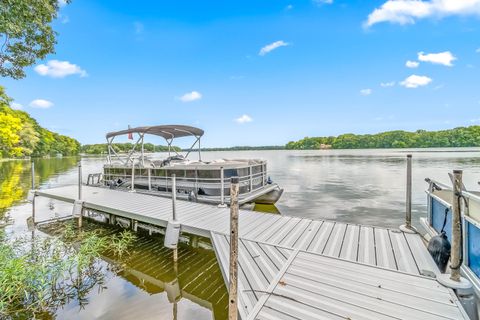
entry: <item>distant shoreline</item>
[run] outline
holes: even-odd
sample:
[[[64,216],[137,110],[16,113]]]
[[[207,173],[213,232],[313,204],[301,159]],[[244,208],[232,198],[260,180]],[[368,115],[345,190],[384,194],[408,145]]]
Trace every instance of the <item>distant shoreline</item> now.
[[[324,152],[333,151],[356,150],[360,151],[363,150],[395,150],[401,153],[453,153],[457,152],[461,153],[476,152],[480,152],[480,147],[476,146],[471,147],[436,147],[414,148],[354,148],[332,149],[286,149],[285,147],[273,148],[262,147],[240,148],[233,147],[231,148],[209,148],[201,149],[201,152],[245,151],[319,151]],[[84,153],[80,154],[82,157],[108,155],[106,153],[93,153],[87,154]],[[477,148],[470,150],[461,150],[466,148]],[[165,153],[169,151],[158,151],[157,153]],[[183,149],[180,151],[185,152],[190,149]],[[151,154],[154,152],[145,152],[145,154]],[[12,160],[24,160],[22,159],[9,159]],[[126,152],[121,154],[126,155]],[[434,150],[436,149],[443,149],[441,150]]]

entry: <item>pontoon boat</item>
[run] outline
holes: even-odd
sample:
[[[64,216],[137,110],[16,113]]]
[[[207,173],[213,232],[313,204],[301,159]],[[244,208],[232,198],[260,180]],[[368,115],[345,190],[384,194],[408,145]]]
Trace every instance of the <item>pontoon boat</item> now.
[[[267,173],[267,161],[259,159],[220,159],[212,161],[202,161],[201,155],[200,140],[204,133],[203,129],[180,125],[162,125],[131,128],[115,132],[111,132],[106,135],[108,146],[108,157],[103,169],[103,186],[170,197],[172,193],[172,176],[175,175],[177,197],[189,200],[213,204],[229,204],[230,177],[238,176],[240,181],[239,204],[244,205],[257,203],[262,204],[273,204],[279,199],[283,192],[276,183],[273,183]],[[156,159],[144,152],[144,139],[146,134],[163,137],[166,141],[168,146],[168,156],[164,159]],[[114,138],[122,135],[137,136],[137,140],[128,154],[120,154],[116,152],[114,145]],[[184,155],[179,153],[172,145],[174,139],[189,136],[196,138],[193,144]],[[198,160],[191,160],[187,158],[197,145]]]

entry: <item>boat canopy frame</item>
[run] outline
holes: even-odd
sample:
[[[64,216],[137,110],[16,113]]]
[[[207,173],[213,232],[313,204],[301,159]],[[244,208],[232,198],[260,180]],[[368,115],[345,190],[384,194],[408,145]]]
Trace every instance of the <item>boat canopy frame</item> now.
[[[203,130],[195,127],[180,125],[160,125],[156,126],[147,126],[131,128],[119,131],[106,133],[106,137],[108,150],[108,161],[111,166],[112,162],[112,156],[126,166],[135,164],[133,155],[140,144],[141,150],[140,158],[143,166],[145,162],[144,145],[144,138],[146,134],[149,134],[163,137],[167,143],[168,147],[168,156],[171,157],[172,145],[173,141],[177,138],[191,136],[195,137],[195,141],[188,150],[184,157],[186,160],[196,145],[198,145],[197,152],[201,163],[201,137],[205,134]],[[137,140],[128,153],[126,159],[117,153],[112,145],[116,136],[138,134]],[[173,150],[177,156],[181,156],[174,148]]]

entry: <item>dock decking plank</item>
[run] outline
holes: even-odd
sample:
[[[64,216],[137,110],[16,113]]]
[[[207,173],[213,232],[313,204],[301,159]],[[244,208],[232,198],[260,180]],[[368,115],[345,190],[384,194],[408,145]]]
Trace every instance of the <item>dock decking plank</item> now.
[[[377,265],[383,267],[394,269],[397,269],[397,265],[395,260],[388,230],[379,228],[374,228],[375,242],[375,246],[377,261]]]
[[[302,219],[279,243],[280,245],[288,247],[294,247],[294,245],[297,241],[304,233],[312,222],[312,220],[306,219]]]
[[[420,274],[419,270],[416,264],[409,247],[402,232],[391,230],[389,230],[389,233],[396,260],[397,262],[398,270],[414,274]]]
[[[312,221],[304,232],[293,246],[294,249],[305,250],[307,249],[323,223],[323,221],[318,221],[312,220]]]
[[[413,234],[403,233],[403,234],[406,239],[411,252],[417,265],[419,270],[422,275],[435,277],[436,275],[441,274],[437,266],[427,250],[425,250],[425,246],[422,239],[417,234]]]
[[[374,232],[372,227],[366,226],[361,226],[359,236],[359,244],[357,260],[359,262],[368,264],[372,265],[376,265],[376,257],[374,237]]]
[[[318,253],[322,253],[324,249],[332,231],[335,224],[334,222],[326,221],[324,221],[324,222],[320,227],[317,233],[312,241],[306,250],[309,251]]]
[[[335,224],[331,234],[323,251],[323,254],[330,256],[338,257],[340,253],[342,246],[346,230],[347,225],[345,224]]]
[[[359,233],[360,227],[357,225],[348,225],[345,234],[345,236],[340,254],[340,258],[352,261],[356,261],[358,254],[359,237]]]

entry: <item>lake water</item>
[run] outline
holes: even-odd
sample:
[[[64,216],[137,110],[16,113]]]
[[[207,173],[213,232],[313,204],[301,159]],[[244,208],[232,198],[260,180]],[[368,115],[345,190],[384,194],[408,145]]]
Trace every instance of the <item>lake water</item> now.
[[[425,215],[426,202],[424,178],[428,177],[445,182],[449,182],[448,173],[455,169],[464,169],[464,184],[470,189],[479,189],[480,171],[480,148],[463,149],[393,150],[257,151],[221,152],[206,152],[202,154],[204,161],[220,158],[263,158],[268,160],[269,174],[285,191],[277,206],[281,214],[391,227],[397,227],[404,222],[406,172],[406,153],[413,153],[413,221],[418,226],[418,218]],[[208,240],[187,237],[181,246],[178,266],[172,263],[170,250],[162,248],[161,236],[152,237],[141,235],[123,270],[108,270],[106,277],[106,289],[90,291],[87,296],[88,302],[83,308],[79,308],[78,301],[71,301],[55,314],[60,319],[90,319],[95,318],[136,319],[225,319],[227,303],[225,286],[213,252],[209,247]],[[26,161],[0,161],[0,220],[9,220],[9,225],[0,230],[12,236],[27,232],[26,219],[31,215],[31,205],[25,202],[30,183],[30,164]],[[43,188],[76,183],[78,158],[36,159],[36,185]],[[37,198],[37,219],[69,214],[72,206],[47,199]],[[84,178],[90,173],[101,172],[103,158],[82,158]],[[106,266],[112,257],[104,257]],[[98,228],[98,225],[87,224],[87,227]],[[46,234],[55,232],[46,228]],[[199,270],[208,270],[202,274]]]

